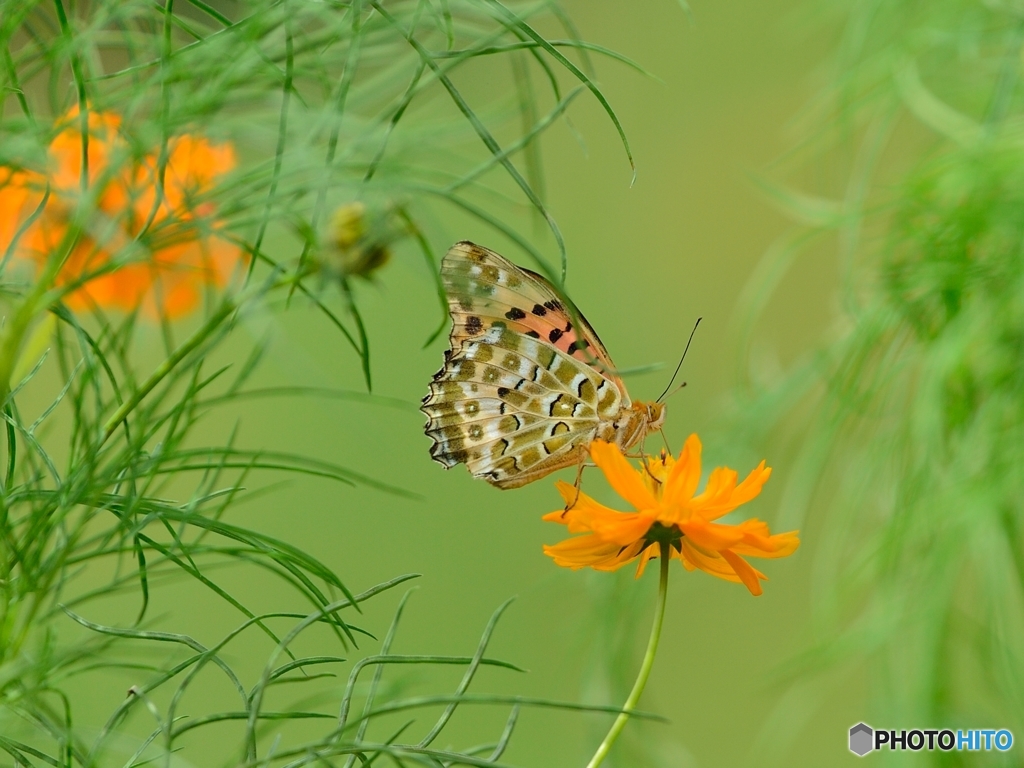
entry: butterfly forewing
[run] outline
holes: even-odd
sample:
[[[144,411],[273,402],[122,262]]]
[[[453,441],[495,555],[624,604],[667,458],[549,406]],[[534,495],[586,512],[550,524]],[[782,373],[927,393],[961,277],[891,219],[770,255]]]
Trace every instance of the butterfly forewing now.
[[[422,408],[429,418],[426,431],[435,441],[430,454],[447,467],[465,462],[471,473],[503,488],[517,487],[558,468],[578,464],[602,422],[609,422],[620,412],[625,398],[617,381],[602,372],[611,368],[606,350],[580,316],[581,333],[576,335],[570,317],[552,288],[541,278],[524,271],[492,252],[469,243],[459,243],[448,252],[441,267],[453,320],[451,343],[445,366],[436,375]]]
[[[566,303],[546,279],[535,273],[517,266],[495,252],[466,241],[454,244],[442,261],[441,274],[448,296],[449,308],[454,322],[450,340],[453,352],[463,339],[477,335],[489,325],[487,321],[502,321],[512,331],[549,343],[557,349],[595,368],[605,377],[612,381],[625,397],[625,387],[614,373],[614,366],[604,346],[592,327],[575,307],[567,310]]]

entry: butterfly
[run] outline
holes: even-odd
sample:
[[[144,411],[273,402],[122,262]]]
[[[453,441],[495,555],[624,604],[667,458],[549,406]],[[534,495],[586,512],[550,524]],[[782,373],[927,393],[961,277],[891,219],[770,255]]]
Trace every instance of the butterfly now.
[[[617,444],[625,452],[665,422],[664,403],[632,402],[608,354],[594,330],[574,306],[568,312],[559,292],[542,276],[518,266],[494,252],[466,240],[453,245],[442,260],[441,275],[453,324],[444,366],[434,376],[421,408],[428,418],[424,432],[434,440],[430,453],[434,460],[449,468],[464,462],[472,475],[502,489],[517,488],[564,467],[583,465],[591,442],[598,438]]]

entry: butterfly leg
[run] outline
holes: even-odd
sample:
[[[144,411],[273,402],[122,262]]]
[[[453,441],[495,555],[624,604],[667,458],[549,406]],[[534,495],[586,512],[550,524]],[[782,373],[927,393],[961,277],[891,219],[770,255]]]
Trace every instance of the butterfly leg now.
[[[647,431],[645,427],[636,445],[640,446],[638,455],[632,458],[640,458],[643,465],[644,469],[652,480],[659,484],[661,481],[654,475],[649,466],[648,457],[643,448],[647,436]],[[663,430],[658,430],[662,432],[662,436],[664,437]]]
[[[661,436],[664,443],[664,450],[671,454],[671,447],[668,440],[663,428],[659,428],[658,431]]]
[[[574,484],[575,496],[571,504],[566,505],[564,512],[567,512],[573,508],[574,508],[579,499],[579,496],[581,492],[581,484],[583,472],[584,469],[589,466],[596,466],[596,465],[589,463],[581,456],[581,458],[577,466],[577,474]]]
[[[644,450],[644,446],[648,433],[646,427],[644,427],[639,438],[635,443],[638,452],[634,454],[628,452],[624,454],[628,457],[641,459],[646,468],[646,454]],[[664,433],[662,429],[659,429],[662,435],[664,438]]]

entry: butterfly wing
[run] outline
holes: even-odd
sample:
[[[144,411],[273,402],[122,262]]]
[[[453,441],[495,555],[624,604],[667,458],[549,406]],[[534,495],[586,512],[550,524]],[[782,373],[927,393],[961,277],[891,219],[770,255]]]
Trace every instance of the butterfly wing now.
[[[435,440],[430,454],[447,468],[464,462],[472,474],[502,488],[518,487],[559,468],[576,464],[604,421],[612,420],[621,407],[621,397],[615,385],[594,369],[543,342],[513,331],[497,320],[483,334],[463,341],[431,384],[422,408],[429,418],[425,432]]]
[[[501,488],[516,488],[557,469],[578,463],[602,423],[615,419],[625,400],[618,382],[602,371],[612,368],[606,352],[588,324],[577,314],[581,329],[579,335],[554,290],[542,278],[522,270],[491,251],[465,242],[454,245],[441,265],[453,321],[450,350],[446,354],[446,364],[436,375],[421,409],[428,415],[427,434],[435,440],[430,454],[447,468],[465,462],[471,473]]]
[[[566,302],[543,276],[514,264],[495,252],[467,241],[453,245],[442,261],[441,275],[448,297],[449,307],[453,322],[450,344],[453,353],[464,339],[478,335],[490,322],[499,321],[514,331],[549,343],[562,352],[593,367],[614,383],[629,404],[624,383],[614,374],[615,368],[607,351],[591,325],[575,306],[566,309]]]

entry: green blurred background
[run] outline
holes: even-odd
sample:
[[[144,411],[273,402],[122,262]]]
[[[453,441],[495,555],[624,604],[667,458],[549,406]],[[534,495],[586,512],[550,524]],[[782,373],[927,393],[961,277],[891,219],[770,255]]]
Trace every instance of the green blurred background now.
[[[542,138],[550,207],[565,235],[570,257],[568,288],[621,368],[664,361],[666,368],[628,380],[633,398],[654,399],[664,386],[696,318],[704,318],[682,371],[687,387],[670,400],[666,433],[675,451],[694,430],[706,438],[708,465],[727,464],[744,473],[765,457],[776,474],[749,512],[777,526],[788,458],[729,443],[721,425],[742,366],[737,340],[737,304],[767,250],[794,227],[754,183],[803,136],[796,118],[821,85],[820,63],[835,41],[792,0],[696,0],[688,17],[673,0],[566,2],[583,38],[629,56],[660,78],[660,82],[598,57],[599,82],[620,117],[636,155],[636,184],[613,129],[595,101],[584,94],[568,112],[586,147],[562,124]],[[528,668],[529,674],[484,670],[478,689],[614,706],[624,700],[648,631],[657,577],[564,572],[541,553],[541,544],[557,541],[565,531],[539,519],[560,503],[550,478],[516,491],[500,492],[457,468],[447,473],[430,458],[417,411],[303,398],[233,405],[205,423],[204,435],[219,440],[238,422],[240,445],[299,451],[338,463],[422,494],[417,501],[311,479],[296,480],[230,512],[228,517],[299,546],[332,566],[355,592],[402,573],[422,573],[394,648],[400,652],[470,654],[488,617],[507,597],[517,597],[499,625],[490,654]],[[864,716],[864,683],[853,673],[793,685],[783,666],[806,646],[816,534],[812,519],[796,556],[766,563],[766,593],[755,600],[740,586],[674,568],[662,647],[641,708],[668,717],[669,724],[633,722],[614,765],[715,766],[834,765],[856,760],[846,749],[846,729]],[[375,392],[416,404],[442,361],[443,339],[421,350],[438,312],[422,257],[404,242],[375,284],[360,285],[358,295],[372,340]],[[318,313],[296,301],[288,312],[251,316],[234,343],[239,358],[254,340],[271,342],[260,382],[361,389],[358,360]],[[758,366],[770,373],[812,348],[836,315],[837,267],[831,258],[810,252],[779,286],[755,332],[753,347]],[[506,759],[528,766],[583,765],[610,721],[607,716],[538,710],[525,713]],[[174,582],[154,591],[154,609],[200,640],[211,643],[239,619],[197,586]],[[530,267],[521,253],[478,223],[438,207],[430,237],[436,249],[470,238]],[[294,599],[280,583],[235,566],[219,578],[253,607],[295,610]],[[458,714],[448,741],[498,736],[507,712],[498,708]],[[226,725],[183,740],[195,746],[174,760],[202,765],[235,726]],[[356,622],[382,637],[397,601],[397,593],[373,600]],[[498,66],[470,68],[459,81],[469,96],[501,86]],[[114,709],[132,676],[92,690],[98,714]],[[431,679],[389,669],[385,679],[411,687],[455,684],[456,674]],[[270,647],[255,640],[232,651],[242,668],[261,669],[242,658],[248,646],[261,661]],[[326,634],[304,651],[336,652]],[[584,480],[597,493],[604,483],[595,472]],[[521,231],[529,237],[533,225],[524,209]],[[367,639],[359,653],[372,653],[378,644]],[[215,686],[195,696],[220,696]]]

